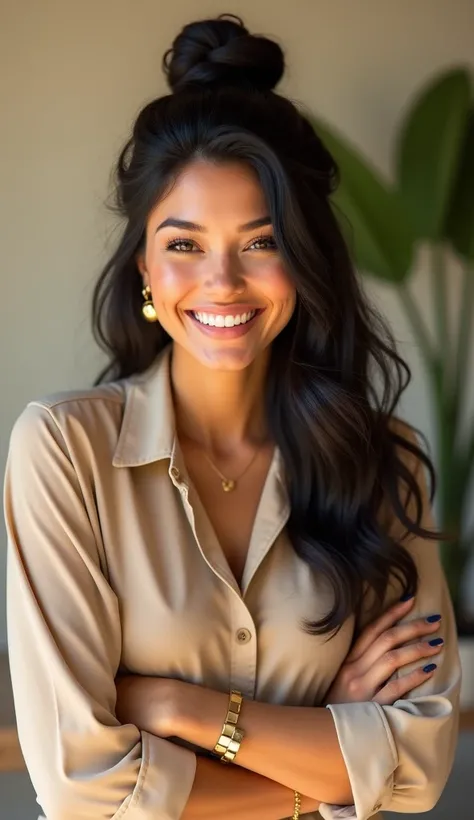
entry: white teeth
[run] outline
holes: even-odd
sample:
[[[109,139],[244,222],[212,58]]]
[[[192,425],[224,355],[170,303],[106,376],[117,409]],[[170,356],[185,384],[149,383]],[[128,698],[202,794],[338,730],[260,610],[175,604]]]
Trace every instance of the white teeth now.
[[[233,327],[247,322],[255,316],[257,310],[253,310],[239,315],[208,314],[204,312],[193,312],[194,317],[203,324],[211,326],[221,327]]]

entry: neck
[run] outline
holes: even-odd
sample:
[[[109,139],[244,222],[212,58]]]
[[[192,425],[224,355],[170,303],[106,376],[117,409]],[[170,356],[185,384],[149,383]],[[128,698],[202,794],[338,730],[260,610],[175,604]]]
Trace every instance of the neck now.
[[[225,455],[230,453],[245,443],[256,445],[264,443],[268,438],[265,403],[265,384],[268,361],[267,352],[245,369],[234,371],[220,371],[204,366],[183,348],[174,343],[171,364],[171,375],[178,436],[187,438],[211,451]]]

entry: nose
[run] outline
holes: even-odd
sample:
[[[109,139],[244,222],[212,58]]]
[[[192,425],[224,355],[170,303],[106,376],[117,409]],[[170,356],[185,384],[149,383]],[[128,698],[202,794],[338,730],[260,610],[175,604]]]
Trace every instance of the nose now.
[[[204,286],[205,291],[210,296],[219,297],[227,297],[237,293],[242,293],[245,289],[245,281],[243,271],[237,259],[230,254],[223,254],[213,260],[210,264],[210,268],[205,277]]]

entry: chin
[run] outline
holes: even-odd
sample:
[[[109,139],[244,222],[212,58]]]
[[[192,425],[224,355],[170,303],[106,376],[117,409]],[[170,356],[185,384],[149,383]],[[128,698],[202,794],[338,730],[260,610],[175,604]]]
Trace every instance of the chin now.
[[[264,350],[258,351],[254,349],[239,348],[226,348],[222,346],[218,347],[212,348],[212,347],[201,349],[196,348],[191,352],[194,358],[198,360],[201,364],[210,369],[224,371],[239,371],[247,368],[258,358],[263,354]]]

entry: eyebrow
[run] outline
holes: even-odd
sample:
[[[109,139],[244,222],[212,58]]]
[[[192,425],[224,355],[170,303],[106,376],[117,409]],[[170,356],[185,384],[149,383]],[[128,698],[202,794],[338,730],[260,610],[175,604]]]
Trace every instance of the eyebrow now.
[[[185,220],[169,217],[162,222],[156,229],[155,233],[164,228],[169,227],[173,227],[179,229],[205,233],[208,230],[203,226],[199,224]],[[257,229],[272,224],[271,218],[267,216],[262,217],[239,226],[238,231],[243,233],[248,231]]]

